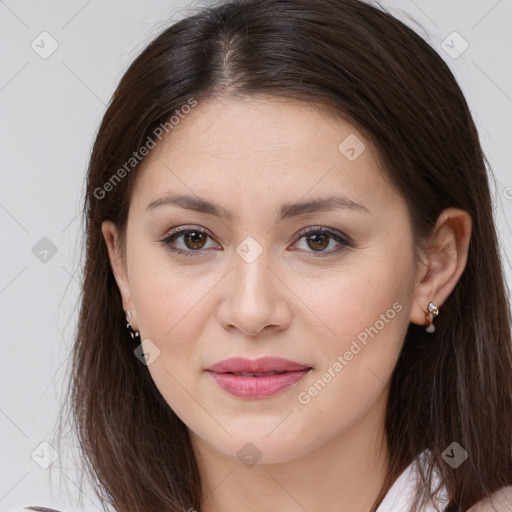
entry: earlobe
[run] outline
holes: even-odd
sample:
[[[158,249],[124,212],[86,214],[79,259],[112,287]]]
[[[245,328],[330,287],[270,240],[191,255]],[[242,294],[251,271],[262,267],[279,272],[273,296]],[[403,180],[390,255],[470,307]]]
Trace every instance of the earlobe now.
[[[410,316],[410,322],[430,328],[429,332],[433,331],[433,327],[429,327],[436,315],[432,307],[440,308],[452,292],[464,271],[468,257],[472,226],[472,220],[470,215],[467,211],[456,208],[447,208],[440,214],[432,235],[431,241],[425,249],[425,263],[426,271],[423,271],[420,280],[416,285]],[[428,309],[431,302],[433,306]]]

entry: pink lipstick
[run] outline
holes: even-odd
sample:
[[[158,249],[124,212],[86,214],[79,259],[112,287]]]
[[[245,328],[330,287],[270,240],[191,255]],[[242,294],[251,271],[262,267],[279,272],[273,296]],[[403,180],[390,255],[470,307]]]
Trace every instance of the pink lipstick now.
[[[207,368],[208,372],[222,389],[240,398],[256,399],[271,396],[296,383],[313,368],[286,359],[271,357],[264,357],[254,360],[237,357],[221,361]]]

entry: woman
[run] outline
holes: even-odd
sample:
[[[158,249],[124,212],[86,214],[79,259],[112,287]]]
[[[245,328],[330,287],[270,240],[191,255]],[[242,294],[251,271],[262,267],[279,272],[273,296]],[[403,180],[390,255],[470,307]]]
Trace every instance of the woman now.
[[[386,12],[357,0],[263,0],[226,2],[203,9],[167,29],[142,52],[123,77],[102,121],[91,156],[85,201],[86,255],[82,300],[69,399],[86,465],[99,497],[118,511],[339,510],[360,512],[512,510],[512,364],[510,318],[485,165],[477,131],[462,92],[444,61],[422,38]]]

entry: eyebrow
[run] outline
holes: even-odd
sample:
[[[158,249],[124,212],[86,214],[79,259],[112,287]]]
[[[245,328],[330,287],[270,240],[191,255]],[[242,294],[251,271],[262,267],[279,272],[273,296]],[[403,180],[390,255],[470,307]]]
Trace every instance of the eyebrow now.
[[[306,201],[291,203],[285,203],[281,205],[278,211],[278,221],[309,213],[313,213],[337,209],[347,209],[370,213],[370,210],[363,205],[343,196],[336,196],[333,195]],[[150,211],[162,205],[171,205],[194,211],[219,217],[232,221],[234,217],[234,213],[222,206],[200,197],[187,194],[175,194],[169,193],[162,197],[154,200],[149,203],[145,211]]]

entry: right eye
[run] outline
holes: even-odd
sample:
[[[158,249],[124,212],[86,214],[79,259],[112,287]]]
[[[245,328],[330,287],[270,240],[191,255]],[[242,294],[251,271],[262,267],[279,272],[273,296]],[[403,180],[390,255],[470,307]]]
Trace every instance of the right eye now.
[[[205,229],[197,226],[192,226],[188,227],[173,228],[164,239],[159,241],[170,251],[185,256],[193,256],[193,257],[201,255],[208,238],[211,238]],[[182,241],[181,247],[176,245],[176,241],[180,240],[181,237]]]

